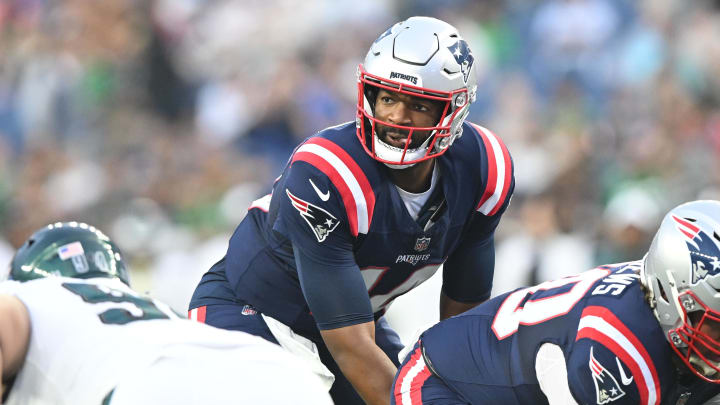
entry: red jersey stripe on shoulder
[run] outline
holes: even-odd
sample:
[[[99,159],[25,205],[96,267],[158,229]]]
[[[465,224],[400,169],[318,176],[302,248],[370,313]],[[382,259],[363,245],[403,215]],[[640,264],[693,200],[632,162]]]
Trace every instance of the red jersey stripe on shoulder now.
[[[425,364],[422,358],[418,361],[422,363],[422,368],[413,380],[411,392],[412,403],[421,404],[423,403],[422,398],[422,388],[425,382],[431,375],[429,368]]]
[[[301,160],[308,162],[327,175],[333,184],[340,193],[350,222],[351,233],[356,237],[359,233],[366,234],[369,228],[374,210],[375,198],[374,192],[365,174],[350,155],[336,144],[324,138],[316,137],[309,139],[299,147],[293,156],[292,161]]]
[[[476,130],[484,145],[487,152],[488,170],[486,187],[476,209],[479,211],[481,207],[494,193],[497,182],[497,172],[496,155],[493,151],[492,145],[486,135],[476,125],[471,123],[471,124]]]
[[[201,323],[205,323],[206,315],[206,306],[202,306],[189,310],[188,315],[188,319],[196,321]]]
[[[307,142],[320,145],[326,148],[340,158],[342,162],[346,165],[359,185],[364,197],[368,214],[368,226],[371,222],[373,217],[375,201],[375,197],[374,192],[367,177],[364,172],[351,156],[343,149],[331,141],[324,138],[316,137],[311,139]]]
[[[350,231],[353,236],[357,236],[359,232],[357,205],[353,194],[339,172],[326,160],[314,153],[302,150],[302,148],[297,151],[293,157],[293,162],[298,161],[304,161],[312,165],[324,173],[331,181],[335,186],[341,196],[348,220]]]
[[[578,328],[576,340],[587,338],[599,342],[615,354],[630,370],[636,382],[640,396],[640,403],[644,405],[657,405],[661,403],[661,392],[658,374],[651,357],[638,338],[607,308],[596,306],[589,306],[583,310]]]
[[[431,372],[425,363],[421,351],[421,347],[417,347],[412,353],[410,358],[402,368],[395,382],[393,394],[396,404],[401,405],[422,405],[422,387],[425,381],[431,376]]]
[[[512,161],[508,150],[503,141],[492,132],[485,128],[473,123],[469,123],[478,133],[483,142],[486,150],[488,159],[488,176],[486,187],[478,204],[477,211],[489,216],[494,215],[503,205],[508,195],[512,177]]]
[[[500,197],[498,204],[496,204],[494,209],[489,213],[490,216],[495,215],[498,211],[503,205],[508,197],[510,190],[512,180],[513,176],[513,165],[511,157],[509,151],[503,141],[498,137],[496,137],[503,150],[503,155],[505,163],[505,174],[502,194]]]
[[[401,367],[400,372],[397,377],[395,381],[395,386],[393,392],[394,397],[396,404],[401,405],[406,405],[408,402],[403,402],[403,392],[402,387],[404,383],[408,373],[412,367],[412,365],[416,362],[416,358],[420,355],[421,348],[417,347],[412,353],[409,361]]]

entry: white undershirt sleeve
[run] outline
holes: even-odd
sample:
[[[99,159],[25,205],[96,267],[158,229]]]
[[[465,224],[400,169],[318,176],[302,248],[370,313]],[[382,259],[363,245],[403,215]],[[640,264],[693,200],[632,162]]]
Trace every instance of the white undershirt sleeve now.
[[[557,345],[549,343],[544,343],[540,348],[536,356],[535,367],[536,374],[541,390],[546,396],[550,404],[557,405],[578,405],[570,391],[568,383],[566,365],[564,355],[561,348]]]

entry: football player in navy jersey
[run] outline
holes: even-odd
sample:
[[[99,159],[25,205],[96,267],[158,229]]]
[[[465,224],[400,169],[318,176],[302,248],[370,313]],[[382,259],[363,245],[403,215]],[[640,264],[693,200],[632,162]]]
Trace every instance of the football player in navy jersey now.
[[[501,403],[505,405],[522,404],[605,404],[679,405],[702,404],[720,393],[720,236],[720,201],[694,201],[676,207],[665,216],[647,254],[640,261],[602,266],[580,274],[513,291],[497,297],[458,316],[442,321],[421,334],[399,368],[393,387],[392,404],[470,404]]]
[[[240,330],[262,336],[311,361],[318,373],[332,383],[331,395],[338,404],[387,404],[401,343],[382,316],[392,300],[422,283],[444,265],[439,317],[444,319],[473,307],[489,297],[494,268],[494,231],[509,202],[514,186],[512,159],[501,139],[487,129],[464,121],[476,96],[475,60],[468,46],[453,26],[434,18],[413,17],[392,26],[373,43],[363,63],[358,68],[358,102],[356,120],[320,131],[297,147],[270,194],[256,201],[231,237],[226,255],[202,277],[190,304],[190,317],[221,328]]]

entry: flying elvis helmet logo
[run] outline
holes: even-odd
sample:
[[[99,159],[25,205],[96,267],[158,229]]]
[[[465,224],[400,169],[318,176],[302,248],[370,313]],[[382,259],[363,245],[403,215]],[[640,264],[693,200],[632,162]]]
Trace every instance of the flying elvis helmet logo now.
[[[310,227],[319,242],[323,242],[327,238],[328,234],[334,230],[339,223],[336,217],[331,214],[327,211],[321,208],[299,198],[286,189],[286,192],[294,208],[297,209],[301,216]]]
[[[474,58],[466,41],[462,40],[458,40],[455,44],[452,45],[447,48],[449,50],[460,67],[464,78],[464,82],[467,84],[472,65],[474,62]]]
[[[690,220],[672,215],[677,228],[684,237],[687,246],[690,253],[692,264],[692,285],[709,276],[713,276],[720,273],[720,247],[717,240],[712,237],[712,230],[704,230]]]

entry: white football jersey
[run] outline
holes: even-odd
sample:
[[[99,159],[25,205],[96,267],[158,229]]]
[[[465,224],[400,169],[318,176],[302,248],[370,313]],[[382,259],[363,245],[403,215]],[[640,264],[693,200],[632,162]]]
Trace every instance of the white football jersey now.
[[[214,376],[231,377],[236,383],[226,388],[232,390],[227,394],[242,403],[243,392],[264,387],[242,387],[242,378],[245,373],[277,375],[276,369],[292,370],[288,377],[311,387],[311,394],[319,391],[322,404],[327,396],[314,376],[280,348],[260,338],[241,332],[226,331],[180,317],[164,304],[135,292],[117,279],[96,278],[87,280],[57,277],[21,282],[10,281],[0,284],[0,292],[16,296],[26,305],[31,319],[31,334],[28,352],[23,366],[17,376],[6,405],[59,404],[100,405],[110,392],[128,380],[128,386],[137,386],[138,376],[158,374],[150,370],[157,364],[173,364],[173,375],[168,375],[166,380],[177,380],[179,384],[187,385],[188,377],[203,379],[203,374],[215,374],[209,384],[222,380]],[[157,388],[172,390],[171,382],[165,381],[161,384],[147,384],[150,390]],[[204,389],[221,396],[223,389],[205,385]],[[194,401],[188,399],[182,403],[204,403],[201,396]],[[212,364],[199,365],[204,358],[213,359]],[[228,398],[226,403],[236,403]],[[181,386],[178,391],[189,388]]]

